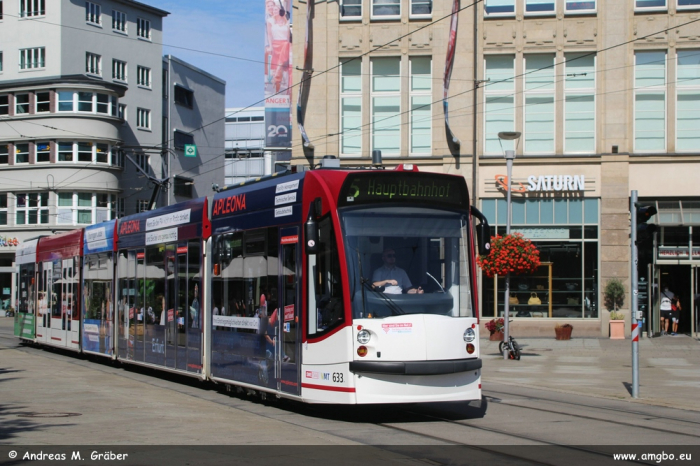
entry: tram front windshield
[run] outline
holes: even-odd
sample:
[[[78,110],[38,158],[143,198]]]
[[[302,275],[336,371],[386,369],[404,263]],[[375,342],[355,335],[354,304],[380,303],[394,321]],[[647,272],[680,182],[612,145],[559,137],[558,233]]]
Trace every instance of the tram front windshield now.
[[[429,314],[456,317],[473,317],[469,270],[467,217],[463,214],[441,210],[423,208],[394,206],[389,207],[365,208],[346,211],[340,214],[347,259],[351,299],[354,318],[384,318],[409,314]]]

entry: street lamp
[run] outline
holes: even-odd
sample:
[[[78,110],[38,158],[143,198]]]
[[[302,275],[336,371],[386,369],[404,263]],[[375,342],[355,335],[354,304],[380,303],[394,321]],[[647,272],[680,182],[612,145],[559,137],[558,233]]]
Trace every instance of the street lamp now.
[[[511,193],[512,181],[511,183],[513,161],[515,157],[515,150],[505,150],[505,157],[507,164],[507,178],[506,182],[507,200],[507,213],[506,234],[510,234],[511,226],[511,216],[512,212]],[[504,302],[504,342],[508,343],[509,337],[509,309],[510,287],[510,272],[507,272],[505,279]],[[521,137],[521,132],[498,132],[499,140],[517,140]],[[504,350],[503,355],[506,361],[508,358],[508,345],[503,345]]]

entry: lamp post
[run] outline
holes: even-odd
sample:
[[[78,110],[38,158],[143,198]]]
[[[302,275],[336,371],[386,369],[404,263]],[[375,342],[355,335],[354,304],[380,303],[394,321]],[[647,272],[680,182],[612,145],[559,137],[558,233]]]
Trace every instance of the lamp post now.
[[[507,189],[507,213],[506,234],[510,234],[511,226],[512,207],[511,198],[511,188],[512,166],[515,155],[515,150],[505,150],[505,157],[507,165],[507,179],[506,183]],[[510,286],[510,272],[507,272],[505,279],[504,302],[504,342],[508,343],[509,337],[509,308]],[[521,132],[499,132],[498,136],[500,140],[517,140],[521,137]],[[506,361],[508,358],[508,350],[507,345],[504,345],[504,351],[503,356]]]

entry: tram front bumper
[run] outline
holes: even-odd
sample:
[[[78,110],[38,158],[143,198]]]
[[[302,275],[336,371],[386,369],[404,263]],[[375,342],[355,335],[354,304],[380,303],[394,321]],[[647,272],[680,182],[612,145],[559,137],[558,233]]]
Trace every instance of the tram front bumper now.
[[[445,360],[429,361],[352,361],[349,365],[349,370],[354,373],[359,374],[365,373],[380,374],[403,375],[432,375],[453,374],[474,371],[481,369],[482,365],[482,361],[479,357],[472,359]]]

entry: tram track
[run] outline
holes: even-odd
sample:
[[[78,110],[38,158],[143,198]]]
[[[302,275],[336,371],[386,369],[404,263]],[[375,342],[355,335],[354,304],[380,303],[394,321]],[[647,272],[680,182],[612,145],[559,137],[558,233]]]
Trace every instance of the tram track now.
[[[174,381],[175,385],[162,383],[171,380],[166,375],[147,373],[146,377],[105,364],[95,364],[71,353],[39,351],[41,347],[20,344],[11,333],[0,332],[0,341],[3,346],[51,359],[59,359],[65,362],[131,379],[162,389],[169,390],[270,419],[321,433],[329,433],[326,428],[307,426],[308,416],[335,421],[350,422],[354,421],[372,424],[379,428],[408,435],[409,445],[423,446],[433,442],[437,445],[457,446],[512,461],[517,460],[527,464],[546,466],[554,466],[562,463],[532,456],[505,452],[502,445],[512,445],[514,440],[531,442],[537,445],[561,448],[563,453],[570,452],[577,454],[593,455],[591,459],[611,458],[611,453],[582,446],[561,444],[544,438],[485,425],[476,425],[474,420],[456,420],[418,410],[401,407],[387,406],[381,409],[377,417],[391,417],[392,413],[404,422],[423,422],[423,427],[436,421],[447,425],[499,435],[511,440],[492,445],[476,445],[449,439],[444,435],[422,432],[419,426],[397,425],[390,422],[372,422],[371,415],[366,419],[369,410],[360,410],[359,419],[345,419],[329,414],[327,407],[314,405],[300,405],[291,402],[282,406],[276,403],[261,403],[249,398],[227,396],[212,385],[208,389],[191,384],[179,386],[182,381]],[[334,429],[330,433],[342,439],[390,451],[392,447],[379,445],[345,432],[341,429]],[[583,403],[570,403],[533,396],[513,394],[490,389],[484,393],[518,396],[540,402],[552,402],[589,408],[594,407]],[[502,401],[498,404],[514,408],[538,409]],[[699,437],[692,434],[651,428],[656,431],[679,435]],[[647,412],[616,409],[637,416],[650,416]],[[550,409],[543,411],[571,417],[582,417]],[[266,407],[272,407],[282,411],[283,416],[267,411]],[[610,422],[590,416],[586,419],[596,422]],[[641,428],[636,424],[622,423],[624,427]],[[348,414],[356,411],[347,408]],[[290,413],[298,416],[288,417]],[[198,391],[193,393],[192,386]],[[698,423],[688,421],[694,425]]]
[[[560,404],[590,409],[594,409],[617,412],[625,414],[645,416],[648,421],[650,416],[656,419],[665,419],[663,420],[682,422],[688,424],[700,426],[700,422],[691,420],[673,417],[662,417],[641,411],[637,410],[627,410],[619,408],[608,407],[604,407],[587,404],[572,402],[557,400],[529,395],[525,395],[518,393],[507,392],[489,389],[490,390],[484,390],[484,393],[493,393],[501,395],[513,396],[523,398],[529,400]],[[512,404],[506,402],[500,401],[501,404]]]

